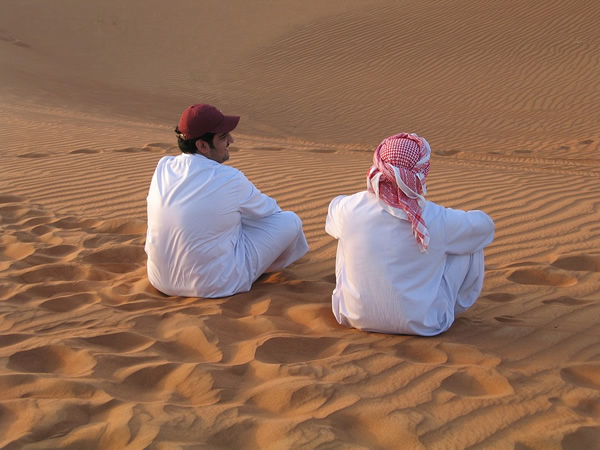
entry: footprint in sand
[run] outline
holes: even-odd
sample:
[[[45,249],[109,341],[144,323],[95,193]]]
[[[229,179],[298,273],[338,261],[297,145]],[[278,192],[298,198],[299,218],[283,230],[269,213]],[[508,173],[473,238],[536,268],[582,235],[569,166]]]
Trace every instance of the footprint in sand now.
[[[179,364],[173,363],[163,363],[137,369],[132,373],[126,376],[121,384],[143,391],[148,392],[154,388],[158,388],[169,375],[179,367]],[[127,370],[128,368],[123,369]]]
[[[22,204],[11,204],[0,207],[0,218],[3,223],[8,223],[13,224],[30,213],[31,209],[29,206]]]
[[[291,306],[287,309],[287,314],[294,322],[302,325],[314,330],[315,329],[320,328],[324,330],[330,329],[330,325],[332,324],[333,315],[330,314],[331,307],[329,303],[323,304],[303,304]]]
[[[588,304],[592,303],[592,301],[577,299],[572,297],[567,296],[563,296],[553,299],[545,300],[541,303],[551,305],[555,304],[559,305],[572,306],[576,306]]]
[[[600,402],[593,396],[588,396],[587,392],[583,391],[576,391],[571,393],[568,397],[553,398],[549,399],[553,404],[560,406],[567,406],[577,413],[583,416],[595,418],[600,418]]]
[[[498,316],[494,318],[497,321],[503,323],[519,323],[523,322],[523,320],[509,315],[505,315],[503,316]]]
[[[448,357],[447,353],[437,347],[437,342],[414,338],[406,338],[408,339],[395,346],[395,355],[406,361],[417,363],[432,364],[444,364],[448,361]]]
[[[200,359],[206,362],[221,362],[223,359],[223,354],[220,348],[220,343],[217,337],[211,334],[209,330],[194,326],[183,327],[182,329],[180,324],[179,329],[174,335],[169,337],[169,341],[159,342],[152,347],[160,351],[162,345],[162,350],[167,350],[169,353],[190,356],[196,360]],[[178,325],[178,320],[173,322]]]
[[[258,147],[254,147],[250,148],[253,150],[266,151],[280,151],[284,150],[284,147],[276,147],[264,146],[260,146]]]
[[[327,383],[316,383],[305,380],[291,380],[285,384],[267,385],[262,387],[261,391],[250,398],[250,401],[258,407],[271,413],[278,414],[285,414],[291,412],[294,414],[310,414],[329,405],[334,411],[342,405],[331,405],[330,403],[335,401],[334,398],[336,391],[335,387],[331,384]]]
[[[337,344],[340,344],[339,339],[322,337],[320,338],[298,337],[275,337],[269,339],[256,349],[255,358],[259,361],[272,364],[291,363],[313,361],[326,358],[337,353]]]
[[[507,293],[493,293],[480,297],[483,299],[489,300],[495,302],[502,303],[514,301],[517,297],[515,295]]]
[[[143,239],[145,239],[144,233],[136,234],[135,233],[129,234],[106,233],[102,232],[100,233],[93,234],[89,237],[84,239],[82,245],[84,249],[98,249],[102,247],[110,247],[116,245],[130,245],[134,239],[142,241],[139,245],[143,245]]]
[[[140,149],[140,151],[154,153],[158,153],[163,154],[167,153],[167,150],[164,149],[159,147],[151,146],[148,145]]]
[[[579,255],[567,256],[559,258],[551,265],[564,270],[593,272],[600,272],[600,256],[585,254],[581,254]]]
[[[561,370],[561,377],[567,382],[580,387],[600,390],[600,364],[595,364],[592,363],[586,364],[575,365]]]
[[[337,153],[336,152],[335,150],[327,149],[311,149],[307,151],[314,153],[327,154]]]
[[[447,355],[446,366],[474,366],[480,368],[487,368],[492,369],[499,365],[501,362],[500,358],[492,354],[481,351],[477,346],[446,342],[442,342],[437,347]]]
[[[33,217],[27,219],[20,224],[22,229],[32,228],[38,225],[46,224],[50,222],[54,219],[54,216],[48,215],[40,212],[40,215]]]
[[[57,245],[51,245],[47,247],[43,247],[41,246],[34,251],[31,255],[21,258],[21,260],[31,266],[37,266],[41,265],[61,262],[65,263],[71,261],[78,256],[79,250],[75,245],[59,244]]]
[[[36,375],[24,374],[4,374],[0,376],[0,399],[9,399],[13,400],[19,397],[23,398],[25,397],[22,392],[24,386],[29,385],[41,384],[40,381],[40,377]],[[11,391],[16,387],[20,391],[18,396],[11,395]]]
[[[508,279],[516,283],[528,285],[535,285],[550,286],[565,287],[572,286],[578,283],[578,279],[562,271],[554,270],[547,268],[529,268],[516,270],[509,275]]]
[[[95,360],[86,350],[77,350],[64,345],[48,345],[24,351],[17,352],[9,357],[7,367],[19,371],[30,373],[55,373],[70,376],[79,376],[89,373],[96,364]]]
[[[95,154],[102,153],[102,151],[97,149],[90,149],[84,148],[86,149],[80,149],[69,152],[69,154]]]
[[[16,243],[6,244],[0,247],[0,261],[11,261],[22,260],[26,258],[35,253],[35,247],[32,243],[18,242],[14,242]]]
[[[0,204],[13,203],[26,203],[27,199],[24,197],[8,194],[3,194],[5,195],[0,195]]]
[[[486,369],[470,367],[465,370],[451,375],[442,381],[441,387],[460,396],[469,397],[496,397],[514,394],[514,390],[506,378],[501,375],[494,369]]]
[[[165,363],[141,368],[126,376],[122,381],[123,389],[122,395],[129,397],[140,398],[147,400],[156,399],[161,397],[168,393],[170,403],[179,401],[186,404],[201,405],[213,404],[218,400],[219,391],[213,388],[215,381],[211,375],[197,366],[183,365],[172,363]]]
[[[146,260],[146,256],[142,245],[120,245],[115,247],[98,249],[93,251],[82,258],[81,261],[103,271],[116,274],[132,272],[145,264]]]
[[[79,293],[82,291],[82,281],[74,280],[72,281],[57,281],[50,283],[33,284],[25,288],[10,300],[13,302],[25,303],[32,300],[37,300]]]
[[[37,236],[39,241],[50,245],[61,245],[64,239],[57,235],[57,229],[51,225],[43,224],[35,227],[31,229],[31,233]]]
[[[79,250],[80,250],[78,246],[74,245],[64,244],[57,245],[53,245],[37,250],[36,253],[41,253],[48,256],[58,258],[66,258],[78,254]]]
[[[78,263],[75,262],[71,263],[52,263],[36,266],[21,273],[18,278],[25,284],[36,284],[59,281],[75,281],[79,280],[98,281],[105,281],[113,278],[108,272],[99,268],[88,266],[84,266]]]
[[[165,143],[149,143],[144,146],[143,150],[152,152],[165,153],[171,150],[175,150],[179,151],[178,147],[171,144]]]
[[[66,281],[72,281],[82,279],[84,279],[86,275],[86,270],[78,264],[72,263],[55,263],[36,266],[20,274],[19,279],[25,284],[36,284],[50,282],[59,280]]]
[[[334,274],[329,274],[331,275],[327,275],[321,278],[321,280],[335,285],[336,283],[336,275]]]
[[[142,148],[138,147],[127,147],[129,148],[118,149],[114,150],[114,152],[121,153],[135,153],[147,151]]]
[[[74,216],[65,216],[51,223],[51,225],[62,230],[72,230],[86,228],[94,226],[98,221],[93,219],[82,219],[78,217]]]
[[[22,420],[22,409],[18,407],[22,404],[17,399],[34,399],[38,398],[47,399],[53,398],[53,406],[48,406],[48,413],[59,420],[64,420],[65,415],[58,412],[60,402],[69,399],[90,399],[101,391],[91,384],[80,380],[71,380],[64,377],[42,377],[38,375],[22,374],[0,375],[0,400],[12,400],[3,404],[4,410],[0,409],[0,414],[4,423],[9,419],[6,414],[7,410],[13,408],[9,414],[15,417],[18,421]],[[10,444],[7,448],[14,448]],[[76,414],[81,414],[79,409]]]
[[[114,333],[79,339],[87,344],[98,347],[104,351],[119,353],[143,350],[151,346],[154,342],[154,340],[133,332],[116,332]]]
[[[95,225],[95,231],[99,233],[133,235],[138,236],[142,234],[145,234],[147,225],[145,221],[141,220],[122,220],[117,219],[113,220],[109,220]]]
[[[43,158],[51,156],[51,153],[47,152],[28,152],[30,153],[19,154],[21,155],[16,155],[17,157],[34,159]]]
[[[438,149],[440,150],[436,150],[433,152],[435,155],[442,156],[452,156],[456,155],[460,153],[460,150],[446,150]]]
[[[44,309],[55,312],[70,312],[100,301],[99,297],[97,295],[89,293],[77,293],[58,297],[42,302],[39,306]]]
[[[12,36],[9,36],[3,33],[0,33],[0,40],[7,42],[19,47],[27,48],[31,48],[31,46],[27,43],[16,38]]]
[[[175,146],[171,144],[167,143],[150,143],[145,146],[146,147],[154,147],[158,148],[165,149],[175,148]]]
[[[11,334],[6,334],[2,335],[2,339],[0,341],[0,347],[8,347],[22,342],[28,340],[33,336],[26,334],[13,333]]]
[[[596,426],[581,426],[574,432],[569,434],[564,437],[561,444],[563,449],[577,449],[596,450],[600,450],[600,428]]]
[[[115,309],[128,312],[147,312],[155,310],[159,310],[165,308],[165,303],[161,300],[147,300],[148,296],[147,294],[135,294],[126,296],[125,303],[115,306]],[[127,291],[130,291],[131,289],[129,284],[127,284]],[[139,298],[143,296],[142,300]],[[113,292],[117,291],[115,289]]]

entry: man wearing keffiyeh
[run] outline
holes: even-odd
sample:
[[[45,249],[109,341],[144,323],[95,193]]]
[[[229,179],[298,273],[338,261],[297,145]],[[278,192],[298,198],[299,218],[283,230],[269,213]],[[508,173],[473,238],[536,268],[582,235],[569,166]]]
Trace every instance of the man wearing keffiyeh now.
[[[435,335],[446,331],[452,324],[456,315],[465,311],[473,305],[482,290],[484,271],[483,249],[494,239],[494,224],[491,218],[482,211],[463,211],[444,207],[426,200],[426,179],[430,166],[431,147],[425,139],[415,134],[401,133],[384,139],[374,152],[372,166],[367,173],[367,190],[348,196],[338,196],[330,203],[325,230],[338,240],[336,263],[336,286],[332,298],[333,313],[340,324],[368,331],[403,334]]]

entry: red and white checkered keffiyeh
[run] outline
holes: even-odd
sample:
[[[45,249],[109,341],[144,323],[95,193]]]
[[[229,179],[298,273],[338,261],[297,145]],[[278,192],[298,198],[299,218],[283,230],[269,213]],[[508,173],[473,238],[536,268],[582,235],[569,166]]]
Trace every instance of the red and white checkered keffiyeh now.
[[[413,233],[422,251],[426,251],[429,243],[429,233],[422,217],[423,208],[425,203],[426,186],[425,179],[429,170],[431,149],[426,140],[414,134],[402,133],[390,137],[381,142],[373,155],[373,165],[367,173],[367,189],[376,194],[385,209],[396,217],[407,218],[412,224]]]

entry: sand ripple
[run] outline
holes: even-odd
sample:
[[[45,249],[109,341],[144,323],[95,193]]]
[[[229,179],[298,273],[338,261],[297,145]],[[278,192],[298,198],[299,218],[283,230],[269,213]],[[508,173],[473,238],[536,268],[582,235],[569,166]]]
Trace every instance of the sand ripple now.
[[[600,225],[600,153],[598,61],[600,11],[595,2],[546,0],[492,2],[356,0],[197,2],[189,0],[130,2],[53,2],[0,1],[0,41],[0,369],[0,448],[287,448],[440,448],[597,449],[600,441]],[[442,336],[424,338],[366,333],[340,327],[330,313],[337,243],[323,231],[328,202],[335,196],[363,190],[374,147],[385,135],[410,130],[426,136],[434,148],[427,197],[448,207],[485,210],[494,218],[498,233],[486,252],[486,280],[480,300]],[[209,101],[242,118],[230,158],[259,188],[301,216],[311,251],[289,269],[261,277],[250,292],[223,299],[170,298],[150,286],[145,271],[146,192],[158,158],[177,154],[172,120],[192,101]]]

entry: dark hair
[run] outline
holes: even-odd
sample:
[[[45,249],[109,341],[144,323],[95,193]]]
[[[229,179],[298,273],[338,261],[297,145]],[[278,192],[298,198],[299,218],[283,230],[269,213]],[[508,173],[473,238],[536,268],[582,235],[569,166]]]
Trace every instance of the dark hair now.
[[[180,150],[184,153],[193,154],[197,153],[196,142],[200,140],[207,142],[212,149],[213,147],[213,140],[216,133],[209,132],[197,138],[191,139],[183,139],[181,133],[176,126],[175,131],[177,133],[178,141],[178,146]]]

